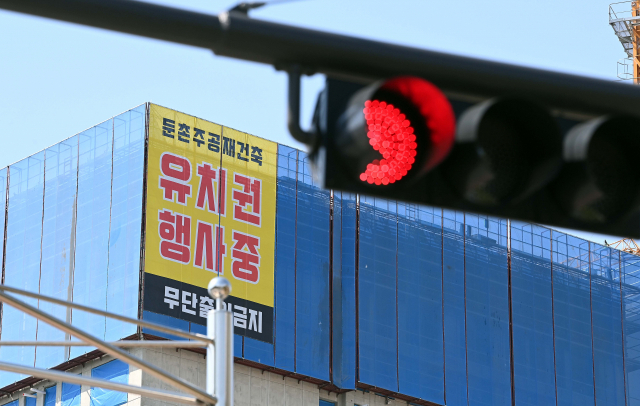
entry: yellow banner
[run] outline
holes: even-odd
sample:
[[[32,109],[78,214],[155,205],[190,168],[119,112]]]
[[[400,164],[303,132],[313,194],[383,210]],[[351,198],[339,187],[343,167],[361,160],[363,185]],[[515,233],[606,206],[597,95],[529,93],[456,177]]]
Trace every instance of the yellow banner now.
[[[195,287],[206,288],[210,280],[219,274],[231,281],[233,297],[273,308],[274,302],[274,264],[277,146],[278,144],[156,105],[150,105],[147,184],[145,272]],[[168,314],[175,315],[175,307],[181,307],[181,318],[196,318],[200,303],[205,300],[191,288],[177,293],[168,285],[153,295],[158,305],[148,306],[145,296],[145,308],[158,308],[167,305]],[[246,323],[251,323],[249,314],[245,308]]]

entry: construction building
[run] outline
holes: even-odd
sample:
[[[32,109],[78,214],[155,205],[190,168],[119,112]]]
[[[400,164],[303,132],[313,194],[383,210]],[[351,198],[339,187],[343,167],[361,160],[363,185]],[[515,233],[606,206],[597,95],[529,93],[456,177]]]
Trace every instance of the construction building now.
[[[1,228],[4,232],[1,279],[5,285],[192,332],[205,333],[205,314],[213,306],[205,290],[209,280],[220,273],[231,281],[235,332],[235,401],[237,405],[445,405],[449,406],[578,405],[640,405],[640,258],[634,253],[591,242],[538,225],[320,189],[314,182],[307,153],[148,102],[0,170]],[[92,348],[73,345],[74,338],[5,304],[1,310],[0,361],[43,369],[53,369],[130,384],[170,389],[156,378]],[[153,405],[166,403],[130,394],[0,372],[0,404],[23,406]],[[106,341],[182,339],[124,322],[27,298],[27,302]],[[205,351],[198,348],[135,348],[129,352],[203,388]],[[69,346],[15,346],[15,341],[68,342]]]

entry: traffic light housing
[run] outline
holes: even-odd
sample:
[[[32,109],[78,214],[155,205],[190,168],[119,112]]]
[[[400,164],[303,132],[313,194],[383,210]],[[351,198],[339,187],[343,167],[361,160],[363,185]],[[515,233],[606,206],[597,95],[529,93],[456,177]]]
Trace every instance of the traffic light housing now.
[[[311,155],[321,184],[328,188],[458,210],[488,214],[545,224],[609,234],[640,237],[640,180],[633,167],[640,152],[640,119],[629,115],[610,115],[578,114],[561,110],[519,97],[479,98],[444,92],[421,77],[402,76],[366,85],[329,78],[318,99],[314,119],[314,131],[318,141]],[[399,173],[389,171],[400,166],[398,162],[408,164]]]
[[[336,123],[336,146],[341,151],[346,171],[372,186],[389,186],[396,183],[403,184],[424,174],[437,165],[447,156],[453,145],[455,133],[455,118],[452,108],[444,94],[435,86],[423,79],[415,77],[399,77],[387,81],[377,82],[356,91],[350,98],[345,110]]]

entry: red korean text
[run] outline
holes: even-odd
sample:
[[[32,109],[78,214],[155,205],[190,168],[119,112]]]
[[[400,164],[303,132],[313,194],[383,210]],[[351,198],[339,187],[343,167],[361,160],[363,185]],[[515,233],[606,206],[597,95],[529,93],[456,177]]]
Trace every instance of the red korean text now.
[[[260,258],[259,251],[261,238],[233,230],[232,237],[234,243],[231,254],[232,258],[232,273],[234,278],[251,283],[258,283],[260,276]]]
[[[217,224],[212,224],[198,220],[197,223],[195,248],[194,257],[194,267],[203,268],[209,271],[218,273],[222,276],[224,269],[224,259],[226,256],[226,245],[224,242],[224,227]]]
[[[164,200],[178,203],[187,206],[187,198],[191,196],[191,186],[189,182],[191,178],[191,163],[187,158],[164,151],[160,158],[160,167],[162,175],[159,179],[159,186],[163,191],[163,196]]]
[[[173,212],[167,209],[158,212],[159,226],[159,235],[161,239],[160,246],[160,254],[165,259],[184,264],[190,263],[190,253],[191,221],[191,217]]]
[[[204,162],[197,165],[197,175],[199,178],[199,183],[196,204],[196,208],[218,214],[224,216],[226,211],[225,208],[226,204],[226,170],[222,168],[213,168],[211,164]]]
[[[240,186],[242,190],[234,189],[232,196],[234,202],[233,215],[233,219],[257,226],[261,226],[261,180],[236,173],[234,176],[234,184]]]

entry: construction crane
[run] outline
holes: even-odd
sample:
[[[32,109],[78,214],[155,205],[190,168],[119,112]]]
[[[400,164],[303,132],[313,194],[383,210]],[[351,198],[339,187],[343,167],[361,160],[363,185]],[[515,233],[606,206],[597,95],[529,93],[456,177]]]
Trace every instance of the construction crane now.
[[[617,77],[623,80],[633,80],[633,83],[640,84],[640,1],[626,1],[613,3],[609,4],[609,23],[612,27],[622,46],[628,57],[618,61]],[[608,243],[605,239],[605,245],[625,252],[640,256],[640,248],[634,239],[625,238],[611,243]]]
[[[633,83],[640,84],[640,56],[639,52],[640,36],[640,1],[626,1],[624,2],[611,3],[609,6],[609,22],[623,47],[627,57],[618,61],[617,66],[617,75],[620,80],[633,80]]]
[[[632,239],[628,238],[625,238],[615,242],[609,243],[605,240],[605,244],[609,247],[613,248],[629,253],[640,256],[640,248],[636,242]]]

